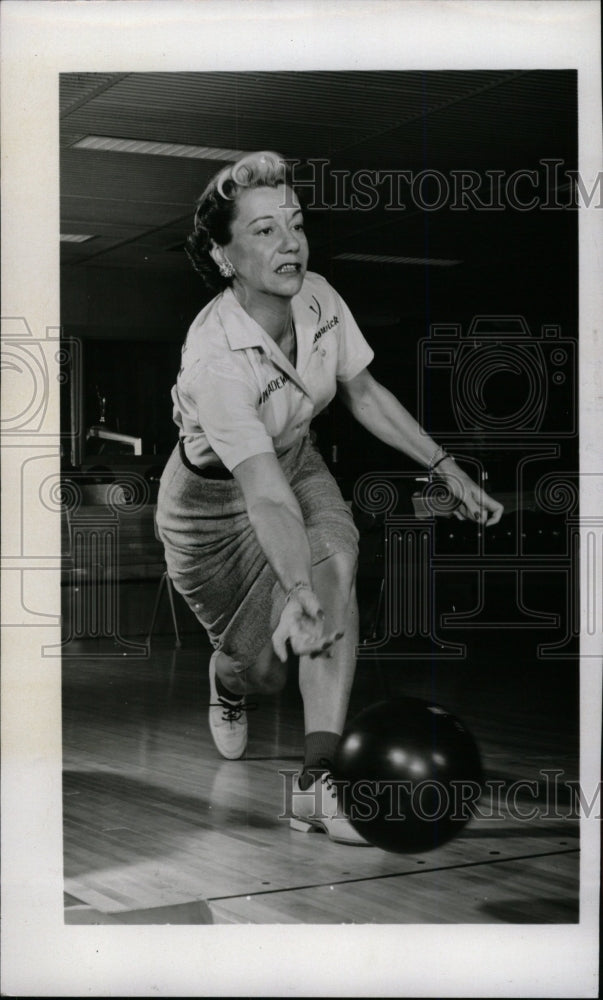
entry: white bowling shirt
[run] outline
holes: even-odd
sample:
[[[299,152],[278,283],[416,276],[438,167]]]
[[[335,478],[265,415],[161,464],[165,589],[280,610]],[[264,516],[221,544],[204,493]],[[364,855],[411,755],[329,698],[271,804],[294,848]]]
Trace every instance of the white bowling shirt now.
[[[174,420],[179,427],[188,460],[198,466],[224,464],[230,471],[246,459],[265,452],[283,453],[307,433],[311,420],[326,407],[336,394],[336,381],[350,381],[373,360],[374,355],[344,301],[322,276],[308,271],[302,287],[291,303],[297,339],[297,364],[294,368],[271,337],[242,308],[229,288],[212,300],[192,322],[182,350],[182,366],[172,392]]]

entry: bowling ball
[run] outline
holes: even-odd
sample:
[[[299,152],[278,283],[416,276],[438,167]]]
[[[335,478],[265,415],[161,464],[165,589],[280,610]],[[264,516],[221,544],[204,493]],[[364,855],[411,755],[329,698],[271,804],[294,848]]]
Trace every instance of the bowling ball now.
[[[416,698],[402,697],[372,705],[361,712],[345,728],[334,761],[333,774],[338,784],[340,802],[355,829],[369,842],[383,849],[400,853],[428,851],[443,845],[461,831],[473,814],[473,805],[481,794],[482,771],[479,752],[474,739],[460,720],[441,706]]]

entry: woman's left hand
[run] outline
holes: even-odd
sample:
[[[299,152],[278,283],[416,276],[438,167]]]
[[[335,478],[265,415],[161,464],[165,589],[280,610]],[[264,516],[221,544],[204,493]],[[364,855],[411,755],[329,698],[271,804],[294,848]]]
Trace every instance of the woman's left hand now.
[[[455,469],[454,472],[441,473],[441,477],[452,494],[458,501],[458,505],[453,511],[454,516],[461,520],[468,519],[480,524],[491,525],[498,523],[504,511],[503,505],[491,497],[469,477],[459,469]]]

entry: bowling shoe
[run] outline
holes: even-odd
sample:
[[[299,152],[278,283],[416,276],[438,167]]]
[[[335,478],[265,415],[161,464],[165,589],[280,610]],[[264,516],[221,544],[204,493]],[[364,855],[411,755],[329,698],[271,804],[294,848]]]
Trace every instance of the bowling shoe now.
[[[335,783],[331,772],[323,772],[308,789],[302,790],[299,786],[299,776],[294,777],[292,793],[290,827],[294,830],[307,833],[318,831],[325,832],[331,840],[340,843],[359,846],[372,846],[354,828],[347,817],[343,813],[339,804]]]
[[[216,676],[215,659],[218,654],[214,653],[210,659],[209,670],[210,695],[209,714],[209,727],[215,745],[219,753],[226,759],[235,760],[241,758],[245,752],[247,746],[248,728],[245,697],[236,698],[233,694],[233,699],[229,700],[218,694],[216,686]]]

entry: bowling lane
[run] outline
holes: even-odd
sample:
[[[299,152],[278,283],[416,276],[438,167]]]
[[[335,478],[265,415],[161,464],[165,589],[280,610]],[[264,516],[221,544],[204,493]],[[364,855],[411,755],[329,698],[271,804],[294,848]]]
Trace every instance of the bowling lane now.
[[[405,923],[511,923],[532,924],[573,923],[578,921],[578,876],[575,853],[480,863],[461,868],[425,870],[362,882],[333,884],[292,891],[253,895],[227,900],[208,900],[215,922],[252,923],[380,924]]]
[[[157,650],[149,662],[79,660],[64,664],[64,744],[65,889],[84,904],[127,921],[132,910],[160,908],[207,900],[215,921],[260,921],[276,905],[278,921],[297,920],[305,899],[320,898],[324,922],[342,922],[340,900],[351,894],[369,900],[357,912],[369,923],[373,884],[393,903],[376,906],[376,915],[389,911],[389,920],[408,922],[417,911],[404,903],[409,883],[428,896],[456,877],[461,893],[469,876],[500,885],[502,868],[510,864],[504,921],[523,920],[529,908],[524,897],[527,859],[546,854],[554,871],[574,870],[574,879],[559,889],[573,913],[577,904],[578,836],[567,798],[557,816],[546,818],[546,790],[541,779],[536,790],[541,819],[525,821],[534,806],[534,788],[498,802],[486,797],[478,804],[481,812],[455,841],[423,855],[402,855],[332,844],[323,834],[295,834],[279,816],[287,809],[283,797],[286,779],[277,772],[294,770],[301,755],[301,707],[294,677],[279,699],[266,699],[251,716],[248,759],[228,763],[217,756],[206,729],[207,657],[194,650]],[[469,712],[478,725],[470,724],[482,749],[487,773],[507,783],[565,759],[565,775],[576,775],[575,731],[539,708],[525,691],[504,735],[508,704],[496,690],[499,682],[493,673],[484,676],[481,695],[469,691],[476,666],[439,672],[437,698],[466,719]],[[422,696],[435,679],[426,668],[406,665],[394,679],[406,692]],[[538,913],[550,903],[551,920],[565,919],[546,879],[528,893]],[[380,696],[366,663],[360,667],[354,694],[354,709]],[[488,892],[479,897],[465,898],[462,920],[486,921],[497,920],[486,908]],[[424,899],[424,912],[446,918],[438,899]],[[534,879],[535,884],[546,858],[537,858]],[[515,910],[511,890],[514,880],[520,897]],[[479,697],[484,709],[480,723]]]
[[[267,763],[290,768],[290,762],[223,762],[217,767],[209,789],[201,778],[196,791],[153,784],[147,775],[124,777],[109,771],[67,775],[65,854],[67,891],[90,904],[109,911],[138,907],[174,905],[197,899],[252,894],[268,890],[298,889],[318,884],[383,877],[540,854],[572,851],[578,848],[577,824],[571,819],[528,823],[500,810],[491,818],[492,803],[485,799],[477,805],[481,812],[455,840],[434,851],[418,854],[399,855],[373,848],[357,848],[331,843],[322,833],[302,834],[289,830],[286,819],[278,820],[283,801]],[[267,784],[273,789],[270,798],[264,795]]]

